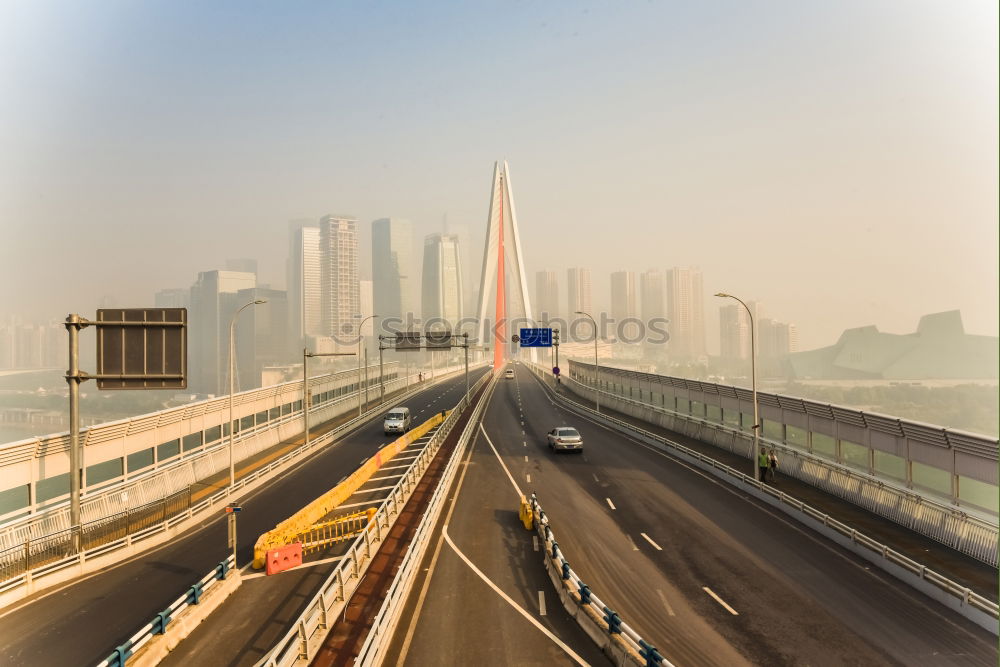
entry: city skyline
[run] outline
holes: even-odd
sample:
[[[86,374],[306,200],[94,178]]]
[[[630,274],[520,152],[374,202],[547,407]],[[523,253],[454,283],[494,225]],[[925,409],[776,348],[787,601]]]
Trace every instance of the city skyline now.
[[[18,102],[0,108],[6,195],[0,198],[0,314],[43,320],[92,311],[109,293],[121,304],[147,305],[151,295],[237,255],[259,259],[259,283],[285,288],[286,220],[348,210],[360,220],[359,242],[367,248],[370,221],[395,214],[412,220],[415,239],[442,229],[443,219],[472,228],[472,255],[481,245],[490,163],[502,155],[516,168],[525,266],[531,271],[586,266],[594,270],[594,303],[609,294],[603,272],[621,268],[701,266],[707,294],[722,291],[759,299],[799,325],[804,348],[830,344],[842,328],[876,322],[889,331],[909,331],[924,313],[959,309],[970,332],[995,336],[1000,328],[997,199],[997,7],[988,3],[914,3],[904,11],[855,1],[833,5],[786,3],[779,12],[759,12],[738,3],[720,3],[724,9],[651,3],[626,8],[511,6],[498,23],[473,6],[389,11],[314,6],[297,13],[274,8],[243,12],[165,4],[77,6],[24,3],[6,9],[0,54],[18,75],[0,79],[0,97]],[[511,84],[501,104],[480,86],[482,72],[496,69],[498,55],[481,44],[499,35],[521,45],[503,65]],[[330,44],[328,29],[351,24],[344,43]],[[370,258],[361,254],[358,272],[370,277]]]

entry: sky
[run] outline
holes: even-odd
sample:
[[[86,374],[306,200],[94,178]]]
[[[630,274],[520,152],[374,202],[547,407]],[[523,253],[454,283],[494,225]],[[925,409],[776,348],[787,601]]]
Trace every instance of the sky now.
[[[796,2],[316,2],[58,2],[9,0],[0,4],[0,318],[61,319],[70,311],[90,316],[101,301],[129,307],[149,306],[158,289],[191,286],[198,272],[221,268],[229,257],[257,257],[261,281],[283,288],[288,220],[344,212],[360,220],[363,271],[369,270],[370,221],[391,216],[413,220],[417,236],[440,230],[443,217],[472,229],[477,276],[494,160],[508,159],[528,272],[558,269],[564,293],[566,267],[592,268],[596,304],[606,304],[611,271],[698,265],[704,273],[710,351],[718,349],[716,291],[763,302],[766,315],[797,324],[803,350],[833,343],[844,328],[873,324],[894,334],[913,332],[922,314],[960,308],[968,333],[998,335],[998,3],[983,0]]]

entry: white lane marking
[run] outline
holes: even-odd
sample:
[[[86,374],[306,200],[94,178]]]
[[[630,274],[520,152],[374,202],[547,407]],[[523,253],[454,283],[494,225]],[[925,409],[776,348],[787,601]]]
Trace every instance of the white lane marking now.
[[[527,444],[525,439],[523,442],[523,446],[525,446],[526,448]]]
[[[675,612],[667,600],[665,595],[662,590],[656,589],[659,596],[667,611],[669,616],[675,616]]]
[[[447,531],[448,525],[443,525],[443,535],[447,543],[453,550],[479,578],[483,580],[490,588],[558,646],[579,665],[589,665],[568,646],[541,624],[507,595],[469,560],[461,550],[455,545]]]
[[[527,454],[526,456],[525,454],[524,459],[525,463],[528,463],[529,461]]]
[[[662,548],[653,541],[647,534],[643,532],[641,535],[644,539],[648,542],[656,549],[662,551]]]
[[[633,551],[638,551],[639,549],[629,535],[626,535],[628,541],[631,546]]]
[[[533,550],[537,552],[539,549],[539,545],[538,538],[537,534],[536,534],[532,536],[533,548]]]
[[[546,611],[544,591],[540,590],[538,591],[539,605],[539,616],[546,616]]]
[[[733,615],[739,615],[737,611],[736,611],[716,594],[708,587],[703,587],[704,592],[705,591],[721,605],[726,609]]]
[[[610,507],[612,510],[616,510],[616,508],[613,502],[612,502],[610,498],[606,498],[607,503]]]
[[[592,474],[593,477],[595,481],[599,483],[599,480],[596,474]]]
[[[480,424],[480,428],[490,447],[503,469],[507,475],[519,498],[523,495],[520,489],[513,478],[486,432],[481,422]]]
[[[526,474],[526,483],[531,483],[531,478],[530,474]]]

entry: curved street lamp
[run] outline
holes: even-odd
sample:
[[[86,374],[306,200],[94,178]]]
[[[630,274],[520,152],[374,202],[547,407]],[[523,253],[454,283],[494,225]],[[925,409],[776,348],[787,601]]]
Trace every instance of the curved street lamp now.
[[[753,457],[752,462],[753,476],[755,480],[759,480],[759,468],[758,464],[759,450],[759,413],[756,384],[756,372],[755,363],[756,357],[755,334],[755,328],[753,314],[747,304],[737,297],[729,294],[720,292],[713,296],[724,298],[731,298],[739,302],[746,310],[750,320],[751,346],[752,390],[752,396],[754,413],[753,434]]]
[[[594,344],[595,366],[595,410],[599,413],[600,411],[599,400],[599,373],[598,350],[598,327],[595,319],[588,313],[581,311],[575,311],[575,314],[584,315],[590,319],[594,327]]]
[[[376,313],[363,318],[359,324],[358,331],[359,336],[358,347],[358,381],[357,385],[358,389],[358,416],[361,417],[362,413],[362,400],[361,381],[362,377],[361,373],[362,367],[361,345],[363,340],[362,329],[365,323],[370,319],[378,317]]]
[[[234,380],[235,368],[235,325],[241,312],[247,308],[256,305],[267,303],[264,299],[249,302],[238,309],[231,318],[229,344],[229,421],[229,485],[231,490],[235,482],[234,451],[234,445],[235,429],[233,421],[233,402],[235,379]]]

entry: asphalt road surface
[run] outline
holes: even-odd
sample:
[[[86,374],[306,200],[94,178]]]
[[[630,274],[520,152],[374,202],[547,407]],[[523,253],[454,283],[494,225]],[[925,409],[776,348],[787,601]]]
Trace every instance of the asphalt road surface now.
[[[593,592],[676,665],[892,665],[997,665],[996,637],[732,486],[649,447],[558,407],[526,369],[517,365],[515,380],[501,380],[483,422],[487,436],[476,441],[447,531],[420,607],[410,601],[415,620],[402,621],[389,656],[406,664],[485,662],[492,664],[569,663],[573,659],[539,629],[510,612],[511,604],[473,572],[470,564],[482,571],[504,594],[530,613],[587,662],[595,662],[590,641],[565,623],[530,537],[516,522],[516,484],[524,493],[536,492],[567,560]],[[560,424],[578,428],[586,441],[583,454],[553,454],[546,446],[544,433]],[[539,591],[548,596],[547,615],[541,619]]]
[[[74,666],[96,664],[227,556],[226,524],[222,514],[208,518],[175,540],[78,581],[43,592],[0,613],[0,665]],[[238,520],[238,558],[240,567],[252,560],[252,547],[258,536],[327,490],[393,437],[383,435],[381,417],[369,422],[242,499],[243,509]],[[463,374],[422,391],[405,402],[412,411],[415,425],[439,411],[452,408],[462,397],[466,385]],[[484,373],[483,368],[469,372],[472,383]]]

